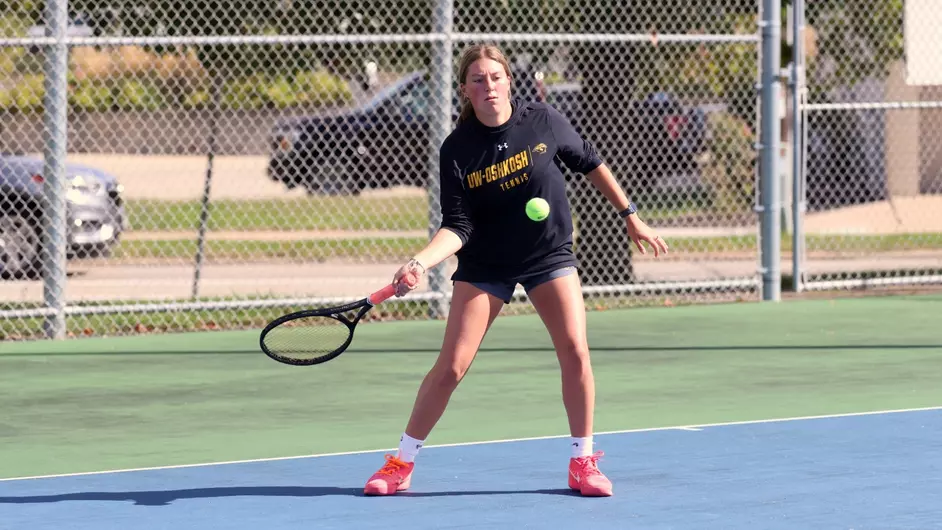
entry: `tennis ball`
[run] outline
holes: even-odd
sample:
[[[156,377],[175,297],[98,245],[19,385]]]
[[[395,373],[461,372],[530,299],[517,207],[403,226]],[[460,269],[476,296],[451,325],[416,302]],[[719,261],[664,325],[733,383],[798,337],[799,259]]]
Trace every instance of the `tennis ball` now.
[[[546,219],[550,212],[550,207],[547,201],[541,198],[533,198],[528,201],[526,205],[526,213],[529,218],[534,221],[542,221]]]

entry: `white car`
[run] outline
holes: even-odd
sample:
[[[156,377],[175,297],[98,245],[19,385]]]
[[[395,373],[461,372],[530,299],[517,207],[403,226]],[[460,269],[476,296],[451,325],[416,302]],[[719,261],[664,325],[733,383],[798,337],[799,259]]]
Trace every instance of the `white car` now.
[[[43,161],[41,157],[10,155],[0,155],[0,277],[35,276],[41,269],[42,255],[43,195]],[[66,164],[66,188],[67,222],[66,241],[67,253],[70,258],[108,255],[125,228],[126,216],[122,194],[123,188],[115,177],[98,169],[76,164]]]

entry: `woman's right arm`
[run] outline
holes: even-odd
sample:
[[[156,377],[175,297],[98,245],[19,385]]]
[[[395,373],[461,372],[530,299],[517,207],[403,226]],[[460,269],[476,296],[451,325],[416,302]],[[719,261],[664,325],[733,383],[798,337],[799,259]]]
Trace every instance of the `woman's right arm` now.
[[[455,162],[443,144],[440,153],[440,197],[442,208],[442,222],[440,228],[426,246],[396,272],[393,282],[398,286],[397,295],[401,296],[414,288],[400,282],[401,278],[411,271],[420,277],[430,268],[436,266],[458,252],[470,239],[473,228],[467,196],[459,175],[455,170]]]
[[[431,268],[436,266],[458,252],[463,247],[464,243],[459,235],[447,228],[442,227],[438,231],[425,248],[416,254],[413,259],[417,261],[425,268]]]

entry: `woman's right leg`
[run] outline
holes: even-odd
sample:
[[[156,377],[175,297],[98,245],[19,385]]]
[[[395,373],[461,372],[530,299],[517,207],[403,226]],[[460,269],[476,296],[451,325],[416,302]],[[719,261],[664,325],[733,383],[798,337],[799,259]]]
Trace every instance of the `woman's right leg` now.
[[[368,480],[364,492],[368,495],[390,495],[409,487],[414,464],[412,460],[431,431],[443,414],[453,392],[468,370],[488,329],[500,311],[504,302],[499,298],[465,282],[455,282],[451,306],[442,347],[437,360],[420,385],[411,416],[400,444],[398,457],[387,456],[386,464]]]
[[[435,364],[425,377],[419,389],[405,433],[415,439],[425,440],[444,412],[452,394],[470,367],[484,336],[503,306],[502,300],[466,282],[455,282],[451,307],[440,354]]]

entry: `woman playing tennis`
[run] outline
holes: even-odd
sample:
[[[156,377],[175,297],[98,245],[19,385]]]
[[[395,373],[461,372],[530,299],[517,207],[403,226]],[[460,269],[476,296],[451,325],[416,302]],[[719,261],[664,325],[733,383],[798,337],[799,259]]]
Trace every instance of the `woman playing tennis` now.
[[[643,241],[651,245],[656,256],[668,252],[668,245],[639,218],[635,208],[589,142],[583,139],[560,113],[547,104],[511,98],[512,77],[507,59],[496,46],[476,45],[464,49],[458,65],[462,110],[457,126],[440,148],[442,225],[429,244],[396,272],[393,280],[401,297],[414,287],[401,280],[410,273],[420,275],[455,254],[458,260],[451,305],[439,358],[422,382],[396,456],[387,455],[384,466],[368,480],[364,492],[369,495],[390,495],[409,487],[415,459],[424,442],[444,412],[452,394],[468,370],[489,327],[510,298],[517,284],[522,284],[551,337],[561,370],[563,400],[572,436],[568,486],[586,496],[611,496],[612,484],[597,467],[601,452],[594,453],[592,440],[595,391],[586,333],[586,319],[572,237],[573,228],[560,161],[573,171],[584,174],[624,218],[629,236],[642,253],[646,253]],[[537,222],[528,217],[525,205],[533,198],[542,198],[550,205],[548,217]]]

